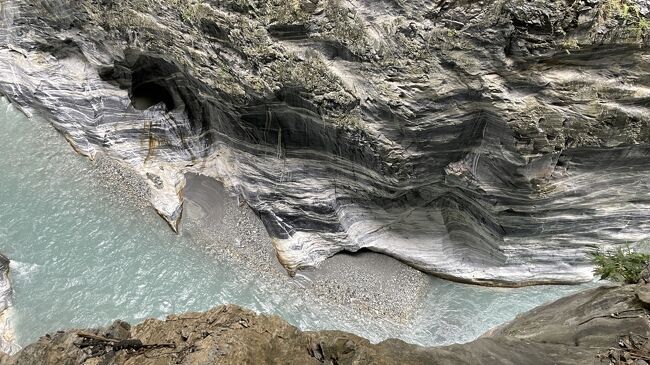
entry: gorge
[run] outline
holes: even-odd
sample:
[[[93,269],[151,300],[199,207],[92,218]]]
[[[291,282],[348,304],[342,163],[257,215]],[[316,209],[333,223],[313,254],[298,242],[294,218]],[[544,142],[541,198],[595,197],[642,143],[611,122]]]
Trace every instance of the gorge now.
[[[243,240],[257,227],[245,224],[239,212],[235,214],[242,227],[242,234],[221,243],[216,240],[227,232],[228,224],[218,224],[216,234],[199,235],[205,229],[191,222],[193,201],[189,200],[180,235],[175,234],[151,211],[134,204],[133,189],[125,189],[123,175],[114,183],[106,184],[114,170],[104,166],[101,159],[92,164],[76,154],[43,120],[26,118],[18,111],[0,99],[0,151],[4,157],[0,162],[0,195],[2,199],[0,239],[4,253],[11,259],[12,307],[9,320],[12,336],[18,345],[25,346],[46,333],[65,328],[103,326],[118,318],[133,323],[152,317],[162,318],[168,314],[206,310],[220,304],[236,304],[262,313],[275,314],[304,330],[338,329],[358,334],[375,342],[394,337],[425,346],[470,341],[490,328],[513,318],[516,314],[584,288],[571,286],[550,286],[513,289],[480,287],[418,276],[414,270],[390,269],[390,262],[372,260],[371,264],[381,263],[381,268],[370,267],[361,260],[352,261],[351,267],[328,266],[333,278],[312,277],[311,282],[300,274],[291,279],[279,264],[275,268],[253,258],[264,253],[260,250],[251,250],[253,244]],[[383,276],[383,272],[401,275],[394,289]],[[239,237],[247,246],[232,245]],[[259,244],[273,249],[266,239]],[[236,255],[227,253],[229,244]],[[277,261],[270,252],[270,262]]]
[[[2,158],[0,252],[8,257],[13,293],[6,287],[0,326],[23,346],[58,328],[103,326],[118,318],[135,323],[148,318],[212,308],[219,304],[238,304],[258,312],[278,314],[301,330],[337,329],[356,333],[375,342],[394,337],[425,346],[467,342],[525,310],[589,286],[533,286],[588,283],[594,278],[589,252],[644,241],[648,235],[649,187],[650,7],[645,0],[440,0],[297,0],[293,1],[230,0],[4,0],[0,2],[0,95]],[[48,129],[48,122],[67,140],[72,150]],[[0,342],[5,352],[15,352],[13,345]]]
[[[19,109],[46,116],[79,152],[92,158],[99,152],[130,163],[149,182],[152,204],[175,230],[181,217],[185,173],[194,172],[215,178],[243,199],[261,216],[283,265],[291,272],[316,265],[338,252],[366,249],[390,255],[423,271],[459,281],[514,286],[541,283],[571,283],[591,280],[587,251],[595,245],[635,242],[645,238],[647,127],[647,4],[643,1],[459,1],[394,3],[354,1],[244,2],[58,1],[11,1],[3,1],[0,29],[0,89]]]

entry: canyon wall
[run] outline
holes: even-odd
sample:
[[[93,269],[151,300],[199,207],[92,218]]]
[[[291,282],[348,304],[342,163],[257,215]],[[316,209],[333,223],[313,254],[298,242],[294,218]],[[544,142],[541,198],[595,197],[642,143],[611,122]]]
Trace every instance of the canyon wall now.
[[[0,3],[0,92],[26,113],[42,115],[64,135],[76,151],[93,159],[99,153],[131,164],[149,184],[153,207],[177,230],[181,216],[186,172],[214,177],[258,212],[273,240],[279,259],[290,272],[316,265],[338,252],[366,249],[390,255],[428,273],[473,283],[514,286],[541,283],[571,283],[589,280],[592,275],[587,252],[593,248],[639,241],[647,237],[650,194],[648,177],[650,82],[650,10],[643,0],[592,0],[558,1],[534,0],[435,1],[299,0],[295,1],[5,0]]]
[[[12,288],[10,280],[10,261],[7,257],[0,253],[0,352],[11,353],[17,352],[20,348],[15,342],[14,333],[12,322],[13,318],[12,297]]]

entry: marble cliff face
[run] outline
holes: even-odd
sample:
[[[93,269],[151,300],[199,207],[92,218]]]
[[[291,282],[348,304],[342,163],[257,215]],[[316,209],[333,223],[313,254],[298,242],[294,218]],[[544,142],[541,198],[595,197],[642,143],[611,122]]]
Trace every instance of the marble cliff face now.
[[[280,261],[291,271],[314,265],[342,250],[354,251],[364,248],[391,255],[423,271],[468,282],[507,285],[583,281],[592,278],[586,252],[596,246],[634,242],[648,235],[650,122],[650,9],[644,0],[534,0],[436,1],[298,0],[294,1],[4,0],[0,6],[0,91],[25,112],[43,114],[83,155],[107,154],[134,167],[150,185],[152,205],[176,229],[182,213],[184,173],[193,172],[217,178],[259,213],[273,239]]]
[[[7,353],[12,353],[19,350],[21,348],[15,344],[14,332],[11,321],[12,313],[12,289],[9,276],[10,272],[10,261],[7,257],[0,253],[0,352]]]

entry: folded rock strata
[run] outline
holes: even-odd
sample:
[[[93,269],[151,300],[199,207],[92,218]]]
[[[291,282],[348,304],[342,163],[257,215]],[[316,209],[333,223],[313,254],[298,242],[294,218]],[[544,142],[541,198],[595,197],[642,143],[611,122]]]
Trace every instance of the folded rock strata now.
[[[13,356],[0,355],[0,365],[44,364],[66,364],[106,365],[225,364],[412,364],[601,364],[609,349],[617,350],[620,339],[633,333],[639,339],[650,337],[650,325],[645,304],[635,298],[635,286],[608,288],[601,287],[573,295],[535,309],[469,343],[436,348],[424,348],[393,339],[375,344],[352,334],[336,331],[303,332],[288,324],[276,316],[265,316],[231,305],[221,306],[205,312],[173,315],[164,320],[149,319],[133,327],[117,320],[111,327],[81,332],[117,340],[138,340],[145,345],[170,345],[162,348],[141,349],[137,351],[118,350],[99,342],[94,347],[84,346],[77,330],[62,331],[43,337]]]
[[[0,351],[6,353],[13,353],[19,350],[21,348],[15,343],[14,333],[11,321],[12,319],[12,309],[11,305],[12,297],[12,289],[9,276],[10,266],[9,267],[10,261],[7,257],[0,253]]]
[[[219,180],[257,211],[272,237],[280,260],[289,271],[315,266],[337,252],[367,249],[387,254],[426,272],[467,282],[513,286],[539,283],[587,281],[592,277],[587,252],[597,246],[634,242],[647,237],[650,202],[648,179],[650,72],[649,6],[642,0],[583,0],[567,2],[508,0],[382,1],[348,0],[257,1],[46,0],[4,0],[0,5],[0,92],[28,114],[37,113],[51,122],[77,151],[92,158],[101,153],[130,163],[150,184],[152,205],[176,230],[182,213],[184,173],[199,173]]]

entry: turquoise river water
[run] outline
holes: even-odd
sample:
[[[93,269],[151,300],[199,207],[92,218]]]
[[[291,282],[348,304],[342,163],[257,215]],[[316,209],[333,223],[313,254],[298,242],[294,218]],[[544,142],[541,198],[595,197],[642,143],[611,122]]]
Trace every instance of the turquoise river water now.
[[[10,257],[14,292],[14,325],[18,342],[23,345],[48,332],[63,328],[105,325],[118,318],[134,323],[149,317],[163,317],[167,314],[196,310],[205,310],[221,303],[234,303],[265,313],[275,313],[303,329],[339,329],[354,332],[377,342],[392,336],[423,345],[435,345],[469,341],[494,326],[513,318],[516,314],[579,289],[574,286],[549,286],[518,289],[503,289],[472,286],[431,278],[421,309],[408,326],[369,320],[320,303],[308,303],[298,293],[278,288],[251,275],[242,275],[234,264],[206,256],[187,234],[173,234],[152,209],[144,210],[130,206],[99,184],[88,160],[76,154],[53,128],[41,120],[27,118],[0,97],[0,251]]]

